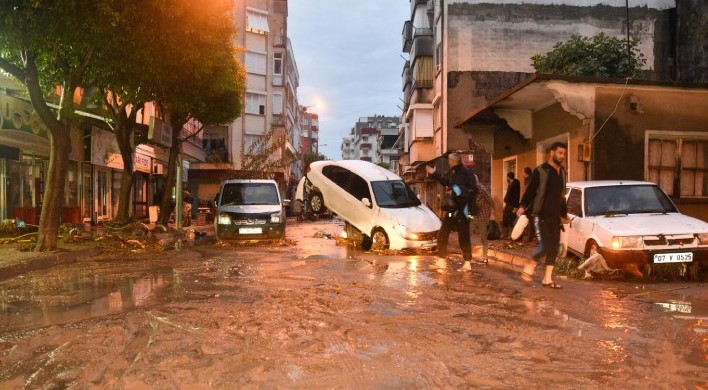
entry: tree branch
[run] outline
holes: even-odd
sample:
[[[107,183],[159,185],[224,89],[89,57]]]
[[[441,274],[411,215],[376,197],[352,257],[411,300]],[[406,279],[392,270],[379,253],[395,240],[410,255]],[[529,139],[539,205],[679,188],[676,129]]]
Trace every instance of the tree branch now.
[[[13,64],[4,58],[0,57],[0,68],[1,68],[12,75],[22,83],[25,84],[26,74],[24,70],[17,66]]]

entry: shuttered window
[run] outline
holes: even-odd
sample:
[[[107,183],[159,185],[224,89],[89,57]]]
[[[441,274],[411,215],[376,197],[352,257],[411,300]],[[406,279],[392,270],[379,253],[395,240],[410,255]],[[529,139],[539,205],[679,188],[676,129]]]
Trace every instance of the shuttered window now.
[[[679,138],[675,137],[650,137],[648,143],[647,180],[656,183],[670,196],[678,198],[703,198],[708,197],[708,139],[697,139],[684,136]]]
[[[245,113],[247,114],[264,115],[265,113],[266,95],[264,94],[253,93],[247,92],[245,98]]]
[[[265,34],[269,32],[268,18],[266,13],[257,12],[252,10],[247,10],[247,16],[248,24],[247,31],[260,34]]]
[[[264,75],[266,74],[266,54],[248,51],[245,58],[247,72],[252,73]]]

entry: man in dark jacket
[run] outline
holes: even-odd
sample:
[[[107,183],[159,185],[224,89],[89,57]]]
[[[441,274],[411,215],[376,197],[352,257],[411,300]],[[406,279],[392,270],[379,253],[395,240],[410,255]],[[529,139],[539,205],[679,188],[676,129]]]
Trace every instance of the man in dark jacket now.
[[[515,177],[514,172],[507,172],[507,191],[503,199],[504,203],[502,227],[502,239],[509,239],[512,228],[516,219],[516,215],[515,214],[519,206],[520,194],[520,182]]]
[[[565,194],[566,172],[562,165],[567,153],[567,144],[556,142],[551,145],[549,160],[536,168],[533,172],[528,186],[521,201],[521,205],[517,211],[517,215],[521,216],[529,207],[533,217],[538,219],[541,241],[540,245],[543,245],[543,250],[533,260],[538,260],[545,255],[545,271],[542,283],[543,287],[558,288],[563,287],[553,282],[552,275],[560,243],[560,235],[562,223],[568,222]]]
[[[437,253],[438,257],[445,258],[449,235],[453,227],[457,228],[459,242],[465,262],[464,267],[468,265],[472,258],[468,217],[468,201],[472,198],[476,199],[477,187],[475,179],[473,175],[461,162],[461,156],[457,153],[450,153],[448,156],[448,161],[450,168],[445,177],[436,172],[434,166],[426,165],[426,171],[434,179],[446,187],[456,200],[456,207],[451,210],[443,210],[444,214],[441,228],[438,235],[437,242]]]

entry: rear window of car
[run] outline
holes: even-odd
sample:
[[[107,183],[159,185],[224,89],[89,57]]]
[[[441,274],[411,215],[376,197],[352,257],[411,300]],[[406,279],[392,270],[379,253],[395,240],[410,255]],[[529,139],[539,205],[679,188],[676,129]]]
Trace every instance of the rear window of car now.
[[[608,186],[590,187],[585,189],[585,205],[587,216],[621,214],[652,213],[660,213],[677,212],[675,205],[671,201],[659,187],[651,185],[619,185],[617,186]]]
[[[389,180],[387,181],[377,181],[371,182],[371,184],[378,206],[384,208],[402,208],[419,206],[421,202],[412,190],[401,180]]]
[[[271,183],[229,183],[224,185],[221,205],[275,205],[279,204],[279,200],[277,187]]]

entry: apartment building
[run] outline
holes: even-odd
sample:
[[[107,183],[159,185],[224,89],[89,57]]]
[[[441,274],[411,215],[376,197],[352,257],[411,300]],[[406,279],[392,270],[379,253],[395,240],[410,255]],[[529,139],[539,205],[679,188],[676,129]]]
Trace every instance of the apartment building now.
[[[302,115],[302,121],[301,144],[301,154],[304,156],[311,153],[319,153],[319,118],[318,114],[309,112],[307,111],[307,107],[301,107]]]
[[[261,154],[265,150],[271,150],[270,159],[273,163],[267,174],[280,183],[283,190],[291,186],[292,182],[302,176],[302,162],[301,155],[304,115],[298,102],[299,75],[294,53],[287,31],[288,0],[246,0],[234,2],[234,18],[237,31],[234,44],[242,49],[240,59],[245,66],[247,74],[247,85],[243,115],[230,123],[205,129],[204,133],[205,161],[193,164],[190,170],[189,183],[192,193],[202,200],[211,200],[218,191],[221,180],[236,175],[248,176],[244,169],[252,168],[248,163],[250,156]]]
[[[371,162],[378,163],[384,162],[388,164],[398,160],[399,152],[397,145],[398,137],[398,129],[400,125],[400,118],[392,116],[374,115],[375,116],[362,117],[357,121],[347,137],[343,138],[341,146],[342,156],[343,159],[358,159]]]

